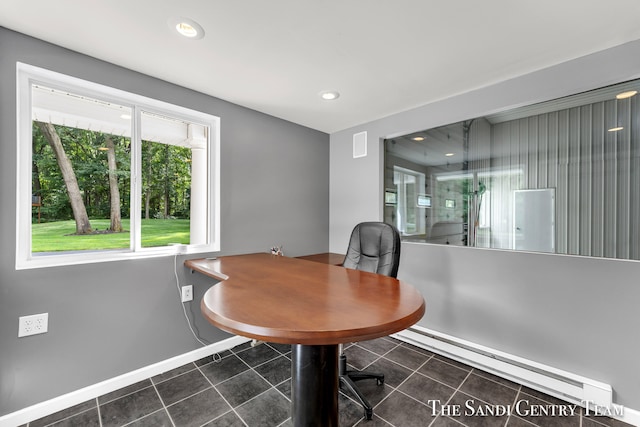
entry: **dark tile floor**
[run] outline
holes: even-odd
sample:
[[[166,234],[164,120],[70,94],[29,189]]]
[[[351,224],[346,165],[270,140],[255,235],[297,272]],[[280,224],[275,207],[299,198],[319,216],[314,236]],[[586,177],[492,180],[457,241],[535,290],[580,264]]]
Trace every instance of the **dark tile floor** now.
[[[358,382],[360,388],[374,406],[374,419],[369,421],[364,420],[362,408],[342,392],[339,399],[340,426],[380,427],[463,426],[574,426],[579,427],[626,426],[622,422],[608,418],[588,416],[578,407],[574,416],[518,416],[539,408],[566,408],[566,403],[527,388],[391,338],[381,338],[348,346],[346,351],[349,363],[357,369],[366,368],[383,372],[385,376],[384,386],[377,386],[375,381]],[[30,423],[27,427],[46,426],[210,426],[290,426],[290,346],[275,344],[261,344],[252,348],[248,343],[219,354],[220,358],[208,357]],[[512,415],[489,416],[489,409],[511,408]]]

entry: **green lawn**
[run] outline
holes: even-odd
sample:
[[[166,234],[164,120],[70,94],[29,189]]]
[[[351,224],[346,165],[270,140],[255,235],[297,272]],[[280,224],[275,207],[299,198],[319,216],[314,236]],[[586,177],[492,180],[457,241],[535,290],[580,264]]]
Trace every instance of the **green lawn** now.
[[[38,224],[32,224],[32,253],[44,252],[115,249],[129,248],[130,244],[129,229],[129,220],[121,220],[126,232],[85,235],[75,235],[75,224],[74,220],[53,222]],[[142,247],[166,246],[170,243],[179,243],[188,244],[190,240],[190,221],[186,219],[171,219],[167,220],[155,219],[142,220]],[[102,231],[107,229],[110,223],[109,219],[91,219],[91,225],[93,229]]]

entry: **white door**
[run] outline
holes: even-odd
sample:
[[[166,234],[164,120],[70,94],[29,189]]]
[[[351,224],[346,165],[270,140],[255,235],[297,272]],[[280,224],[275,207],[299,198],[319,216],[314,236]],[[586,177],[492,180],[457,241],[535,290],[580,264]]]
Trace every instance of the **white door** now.
[[[555,253],[555,189],[534,189],[532,190],[516,190],[514,193],[514,217],[513,246],[515,250],[546,252]]]

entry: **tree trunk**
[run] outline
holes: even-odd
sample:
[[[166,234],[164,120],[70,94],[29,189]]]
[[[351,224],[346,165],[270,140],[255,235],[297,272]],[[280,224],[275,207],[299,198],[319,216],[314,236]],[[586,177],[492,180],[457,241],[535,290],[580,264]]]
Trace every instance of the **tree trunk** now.
[[[76,234],[86,234],[92,232],[91,226],[73,168],[66,154],[61,141],[53,125],[49,123],[37,122],[40,129],[43,134],[52,148],[56,158],[64,180],[76,224]]]
[[[32,192],[34,196],[41,197],[41,184],[39,176],[40,175],[39,170],[37,163],[33,160],[32,165],[33,181],[32,188]]]
[[[167,143],[165,146],[165,171],[164,194],[164,219],[168,218],[170,211],[169,203],[170,187],[170,179],[169,175],[170,171],[170,155],[169,146]]]
[[[121,219],[121,214],[120,195],[118,183],[116,158],[115,153],[115,147],[112,138],[107,135],[105,142],[107,150],[108,167],[110,194],[110,231],[115,232],[122,232],[123,230]]]
[[[33,175],[32,191],[33,195],[40,197],[41,195],[41,187],[40,174],[37,162],[35,161],[35,157],[32,156],[32,177]],[[32,152],[34,155],[39,153],[36,147],[35,137],[32,144]]]
[[[150,207],[151,190],[150,187],[147,187],[145,197],[145,219],[149,219]]]
[[[150,219],[150,204],[152,189],[152,180],[153,176],[152,163],[152,151],[148,144],[151,144],[149,143],[143,145],[143,149],[144,151],[146,146],[146,163],[145,167],[146,173],[146,184],[144,185],[145,191],[145,219]],[[145,157],[143,151],[143,158]]]

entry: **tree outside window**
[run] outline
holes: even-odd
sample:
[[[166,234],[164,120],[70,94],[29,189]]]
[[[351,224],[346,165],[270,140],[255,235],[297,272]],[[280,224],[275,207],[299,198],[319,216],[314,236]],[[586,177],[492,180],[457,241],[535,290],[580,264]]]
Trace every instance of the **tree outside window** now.
[[[100,259],[100,252],[142,253],[152,249],[166,254],[175,243],[208,250],[217,248],[214,217],[217,175],[211,149],[217,121],[214,117],[118,91],[32,67],[24,66],[27,71],[19,72],[21,93],[19,149],[22,161],[18,170],[29,170],[30,181],[26,182],[26,171],[19,175],[21,193],[29,191],[31,203],[31,218],[26,215],[26,201],[22,195],[19,207],[18,229],[29,232],[18,234],[18,263],[60,254],[59,261],[69,254],[82,258],[83,254],[92,262]]]

